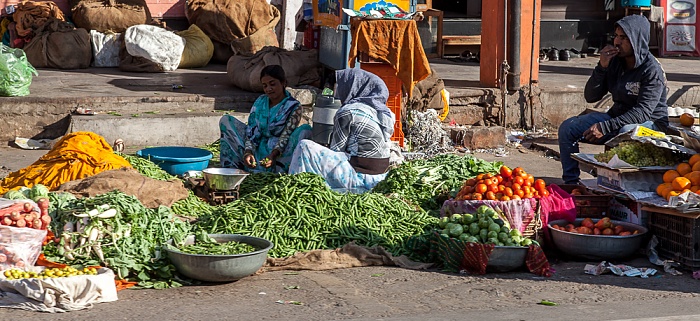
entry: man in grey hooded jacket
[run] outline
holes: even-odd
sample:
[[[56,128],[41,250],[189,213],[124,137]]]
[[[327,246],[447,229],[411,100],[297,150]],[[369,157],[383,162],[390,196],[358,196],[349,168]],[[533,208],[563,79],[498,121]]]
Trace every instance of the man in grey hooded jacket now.
[[[650,24],[646,17],[639,15],[631,15],[623,18],[615,24],[615,33],[613,45],[606,46],[601,52],[600,60],[586,84],[584,95],[587,102],[591,103],[599,101],[608,93],[612,95],[613,106],[605,113],[596,112],[567,119],[559,127],[558,136],[563,173],[562,178],[566,184],[579,184],[580,169],[577,162],[571,158],[571,154],[579,152],[578,141],[595,144],[602,144],[620,133],[627,132],[639,125],[656,130],[664,130],[668,127],[667,93],[665,72],[659,62],[649,51]]]

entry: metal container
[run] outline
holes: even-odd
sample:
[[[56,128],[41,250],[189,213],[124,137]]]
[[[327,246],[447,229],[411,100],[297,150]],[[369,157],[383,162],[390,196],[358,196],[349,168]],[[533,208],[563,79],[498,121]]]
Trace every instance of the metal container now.
[[[318,96],[313,111],[312,122],[313,120],[312,133],[312,140],[317,143],[325,146],[329,146],[333,127],[335,114],[342,105],[340,100],[327,96]]]
[[[168,246],[164,247],[171,261],[178,271],[189,278],[211,282],[229,282],[238,280],[254,273],[261,268],[267,258],[268,251],[273,247],[273,243],[265,239],[256,237],[233,234],[208,234],[219,243],[235,241],[249,244],[261,250],[248,253],[233,255],[207,255],[187,254]],[[192,235],[186,238],[184,245],[189,245],[194,244],[194,236]],[[172,245],[172,239],[167,243]]]
[[[211,189],[224,191],[225,190],[233,190],[237,188],[249,173],[243,170],[228,168],[208,168],[201,171],[208,187]]]
[[[605,235],[590,235],[574,233],[551,228],[552,225],[564,226],[570,222],[563,220],[556,220],[548,223],[554,245],[560,250],[566,254],[587,259],[599,260],[614,259],[620,259],[632,256],[640,247],[646,236],[648,229],[642,226],[626,222],[611,220],[614,225],[620,225],[629,231],[639,230],[639,234],[627,236]],[[583,218],[575,220],[574,225],[579,227]],[[595,223],[599,219],[593,219]]]
[[[496,246],[489,257],[489,260],[487,264],[487,270],[498,272],[508,272],[522,267],[525,263],[526,256],[528,251],[528,247],[512,246]]]

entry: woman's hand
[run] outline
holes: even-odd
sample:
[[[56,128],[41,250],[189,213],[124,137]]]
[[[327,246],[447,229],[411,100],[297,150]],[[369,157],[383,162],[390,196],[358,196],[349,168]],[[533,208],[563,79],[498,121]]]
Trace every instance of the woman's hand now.
[[[243,161],[245,166],[252,168],[256,167],[256,161],[254,155],[250,153],[245,153],[243,157]]]
[[[276,159],[280,156],[280,152],[276,149],[272,149],[274,150],[266,157],[262,160],[260,162],[261,165],[266,168],[269,168],[275,164]]]

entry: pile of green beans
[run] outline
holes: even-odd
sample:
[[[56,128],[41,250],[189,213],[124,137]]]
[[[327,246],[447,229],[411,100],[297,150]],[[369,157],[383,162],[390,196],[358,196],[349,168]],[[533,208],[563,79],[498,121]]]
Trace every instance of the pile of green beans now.
[[[264,187],[238,200],[216,208],[211,214],[201,216],[195,224],[195,228],[211,233],[251,235],[267,239],[274,243],[274,248],[268,253],[272,257],[288,257],[298,252],[319,249],[333,249],[341,247],[350,242],[365,246],[381,245],[394,255],[409,254],[404,245],[407,239],[414,235],[423,234],[426,228],[436,224],[437,220],[421,209],[410,205],[401,200],[374,193],[354,194],[340,194],[328,188],[323,178],[315,174],[301,173],[302,174],[280,176]]]
[[[130,163],[133,168],[143,175],[154,179],[167,181],[178,177],[171,175],[161,168],[156,164],[150,160],[142,157],[124,154],[119,154],[124,158]]]
[[[183,216],[188,217],[198,217],[206,214],[210,214],[214,211],[215,207],[211,206],[206,201],[195,195],[193,191],[189,189],[188,193],[189,193],[187,198],[178,201],[172,204],[171,209],[173,213]]]
[[[184,253],[190,254],[209,255],[233,255],[253,252],[257,250],[254,246],[244,243],[233,241],[222,243],[197,243],[180,247],[178,250]]]

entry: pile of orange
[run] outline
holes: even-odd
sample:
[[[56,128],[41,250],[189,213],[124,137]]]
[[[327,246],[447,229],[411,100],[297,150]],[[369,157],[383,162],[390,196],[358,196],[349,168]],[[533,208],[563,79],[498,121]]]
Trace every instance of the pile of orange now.
[[[494,175],[489,173],[480,174],[473,178],[469,179],[464,182],[463,186],[455,198],[457,200],[492,200],[507,201],[515,199],[538,198],[544,196],[548,196],[549,192],[546,188],[546,183],[541,179],[536,179],[519,166],[512,170],[506,166],[502,166],[498,174]]]
[[[663,178],[663,183],[658,185],[656,191],[659,196],[664,197],[667,201],[671,196],[676,196],[689,191],[700,194],[700,154],[696,154],[691,157],[687,163],[682,163],[678,164],[675,170],[669,170],[664,173]]]

